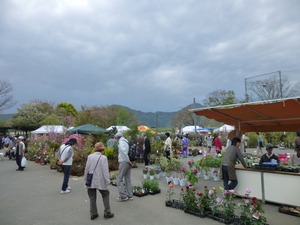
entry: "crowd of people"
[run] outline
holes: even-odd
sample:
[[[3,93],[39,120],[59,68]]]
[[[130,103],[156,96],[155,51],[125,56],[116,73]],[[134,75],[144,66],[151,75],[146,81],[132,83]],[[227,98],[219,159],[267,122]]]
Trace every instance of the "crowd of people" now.
[[[24,171],[24,169],[25,167],[21,165],[22,158],[24,157],[26,152],[27,152],[27,143],[25,138],[23,137],[25,136],[14,136],[8,135],[5,137],[0,137],[0,149],[4,149],[5,153],[4,157],[5,156],[9,158],[9,160],[15,160],[17,165],[17,167],[16,171]]]
[[[88,156],[84,173],[84,178],[90,202],[90,219],[93,220],[99,216],[96,202],[97,198],[97,189],[102,196],[104,207],[104,212],[103,217],[107,219],[114,217],[114,213],[111,212],[109,195],[110,195],[108,187],[110,183],[110,178],[107,158],[104,154],[105,145],[101,142],[97,142],[94,146],[94,153]],[[131,182],[131,169],[133,165],[129,157],[130,143],[122,134],[118,132],[107,141],[107,146],[110,147],[117,145],[118,151],[118,156],[119,168],[116,182],[119,196],[116,200],[121,202],[133,200],[133,194]],[[224,189],[229,190],[234,189],[238,183],[235,171],[235,166],[238,159],[245,168],[247,167],[243,155],[244,149],[240,147],[244,141],[248,140],[244,133],[241,138],[237,137],[230,140],[226,147],[221,166],[220,177],[223,179]],[[60,193],[67,194],[71,192],[71,188],[69,182],[70,173],[73,161],[74,151],[73,146],[77,144],[76,138],[71,138],[65,143],[61,145],[57,153],[58,160],[57,163],[61,168],[64,175]],[[23,171],[24,169],[21,164],[22,157],[24,157],[27,148],[24,136],[13,137],[8,136],[1,139],[1,148],[7,148],[7,155],[11,160],[15,159],[18,167],[16,171]],[[218,155],[222,150],[222,144],[220,139],[217,134],[213,135],[207,134],[204,138],[206,142],[206,148],[209,153],[213,147]],[[149,165],[149,155],[151,152],[151,143],[146,134],[142,134],[142,142],[137,144],[142,151],[138,150],[143,156],[145,165]],[[273,145],[267,145],[266,148],[267,153],[261,155],[260,164],[271,162],[281,163],[279,158],[273,153]],[[188,134],[184,134],[181,138],[178,134],[173,140],[181,143],[181,151],[182,157],[188,157],[189,154],[188,149],[189,143]],[[172,140],[169,132],[165,133],[164,150],[164,156],[169,159],[173,156],[175,151],[172,145]],[[295,152],[291,158],[291,162],[295,165],[300,166],[300,132],[297,132],[297,136],[295,140]],[[262,138],[258,138],[258,144],[257,149],[263,148]],[[203,136],[200,143],[203,144]],[[88,181],[92,176],[92,180]]]

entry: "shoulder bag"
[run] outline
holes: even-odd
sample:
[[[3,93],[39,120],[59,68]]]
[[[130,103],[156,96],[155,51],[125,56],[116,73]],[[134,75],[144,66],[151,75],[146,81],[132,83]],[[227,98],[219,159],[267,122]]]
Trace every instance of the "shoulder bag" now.
[[[97,162],[95,167],[93,173],[88,173],[86,179],[86,183],[84,184],[88,187],[90,187],[92,183],[93,175],[93,174],[95,170],[102,155],[100,155]]]

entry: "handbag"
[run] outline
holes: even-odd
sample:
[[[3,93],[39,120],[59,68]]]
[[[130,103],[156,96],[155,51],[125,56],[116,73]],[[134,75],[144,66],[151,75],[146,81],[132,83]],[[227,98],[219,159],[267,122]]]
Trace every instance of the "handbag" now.
[[[93,178],[93,174],[95,170],[102,155],[99,156],[101,157],[99,157],[95,167],[93,173],[88,173],[86,179],[86,183],[84,184],[88,187],[90,187],[92,183]]]
[[[21,167],[26,167],[27,163],[27,159],[23,156],[21,162]]]

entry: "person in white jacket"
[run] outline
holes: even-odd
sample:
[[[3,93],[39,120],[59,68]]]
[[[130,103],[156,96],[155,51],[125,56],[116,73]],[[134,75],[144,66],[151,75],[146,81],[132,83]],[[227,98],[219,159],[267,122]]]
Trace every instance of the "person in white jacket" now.
[[[86,183],[87,176],[88,172],[93,174],[93,178],[90,186],[88,188],[86,185],[88,195],[90,200],[90,210],[91,220],[93,220],[99,216],[98,213],[96,199],[97,201],[97,189],[101,193],[103,201],[104,207],[104,218],[111,218],[115,216],[111,211],[110,206],[108,185],[110,184],[110,180],[108,164],[108,160],[104,153],[105,145],[101,142],[97,142],[95,145],[95,153],[89,155],[87,161],[84,174],[84,182]]]

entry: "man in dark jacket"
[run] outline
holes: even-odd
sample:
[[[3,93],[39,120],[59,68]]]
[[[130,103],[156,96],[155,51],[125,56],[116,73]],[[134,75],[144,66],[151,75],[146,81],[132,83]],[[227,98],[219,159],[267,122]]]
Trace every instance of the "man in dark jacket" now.
[[[238,183],[236,175],[235,168],[236,160],[239,159],[244,167],[245,168],[246,168],[246,164],[239,148],[241,142],[240,138],[233,138],[231,141],[232,146],[227,147],[225,154],[223,158],[221,170],[221,176],[223,180],[225,190],[230,190],[234,189],[237,185]],[[230,179],[230,183],[228,183],[229,181]]]
[[[148,139],[146,134],[143,134],[144,138],[144,142],[143,146],[144,152],[144,160],[146,167],[149,163],[149,154],[151,151],[151,147],[150,140]]]
[[[268,163],[272,162],[272,158],[273,159],[277,161],[275,162],[279,164],[280,162],[279,158],[272,152],[273,150],[273,146],[271,145],[267,145],[266,148],[267,153],[261,156],[260,163],[259,163],[260,165],[267,162]]]

